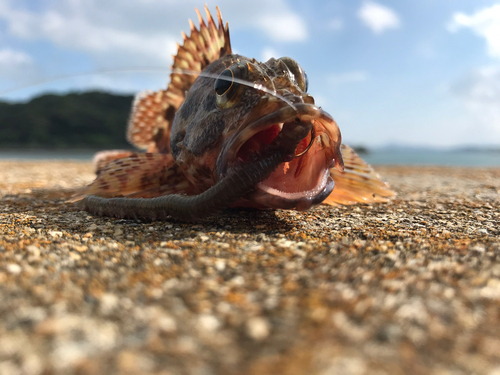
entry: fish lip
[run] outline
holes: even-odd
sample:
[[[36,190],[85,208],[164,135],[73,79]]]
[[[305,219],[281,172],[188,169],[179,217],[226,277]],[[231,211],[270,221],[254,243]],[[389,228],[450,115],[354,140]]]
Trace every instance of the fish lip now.
[[[340,131],[334,120],[327,112],[312,104],[306,103],[295,103],[293,107],[287,106],[265,115],[248,123],[244,123],[228,140],[223,146],[217,159],[216,166],[217,173],[219,178],[223,177],[236,159],[236,155],[242,146],[246,142],[253,136],[274,124],[294,121],[297,119],[304,122],[308,122],[320,118],[329,123],[333,123],[335,126],[334,132],[338,133],[338,147],[340,147]],[[336,167],[343,168],[342,158],[339,151],[340,158],[335,159]]]
[[[228,139],[222,147],[217,160],[216,168],[219,179],[237,164],[237,155],[242,146],[256,134],[276,124],[283,124],[298,120],[302,122],[311,123],[313,127],[318,127],[321,139],[326,138],[324,147],[329,150],[328,153],[332,159],[324,159],[326,163],[322,172],[318,177],[316,185],[308,190],[287,193],[265,184],[266,180],[258,183],[253,191],[244,199],[255,207],[305,210],[316,204],[320,203],[328,197],[334,188],[334,182],[330,174],[330,168],[335,166],[338,170],[343,170],[343,162],[340,150],[341,140],[340,130],[332,117],[319,107],[308,103],[296,103],[293,107],[287,106],[256,119],[243,124]]]
[[[306,191],[301,197],[299,193],[288,194],[291,196],[284,196],[282,194],[273,194],[267,190],[263,190],[261,186],[257,185],[255,191],[250,194],[247,199],[252,201],[265,207],[270,207],[284,209],[293,209],[301,211],[307,210],[311,207],[324,201],[331,193],[334,187],[334,182],[330,175],[329,170],[325,170],[323,178],[324,180],[320,187],[315,190],[314,194],[309,194]]]

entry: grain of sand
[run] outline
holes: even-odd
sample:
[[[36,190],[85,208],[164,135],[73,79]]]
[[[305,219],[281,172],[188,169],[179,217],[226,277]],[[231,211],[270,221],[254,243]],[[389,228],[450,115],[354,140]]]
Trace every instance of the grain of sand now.
[[[231,210],[196,225],[171,221],[150,223],[94,217],[65,202],[74,190],[93,179],[91,164],[72,162],[29,162],[1,161],[0,170],[0,374],[354,374],[500,374],[500,169],[473,169],[426,167],[385,167],[377,169],[399,194],[391,203],[368,206],[338,207],[319,206],[307,212]]]

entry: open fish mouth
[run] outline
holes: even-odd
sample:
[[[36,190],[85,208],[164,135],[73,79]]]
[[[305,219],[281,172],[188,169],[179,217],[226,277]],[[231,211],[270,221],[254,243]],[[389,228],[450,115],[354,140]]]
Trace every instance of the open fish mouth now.
[[[312,104],[302,103],[296,103],[293,107],[287,106],[244,125],[229,138],[223,147],[217,161],[217,169],[219,177],[223,176],[231,169],[253,158],[257,158],[281,131],[285,131],[287,123],[300,121],[306,126],[311,126],[311,129],[298,145],[289,161],[284,162],[277,167],[268,178],[256,185],[254,191],[245,197],[249,206],[288,209],[306,210],[315,204],[321,203],[333,191],[334,183],[330,175],[330,168],[335,166],[338,170],[343,170],[343,162],[340,150],[341,140],[340,130],[331,116],[320,108]]]

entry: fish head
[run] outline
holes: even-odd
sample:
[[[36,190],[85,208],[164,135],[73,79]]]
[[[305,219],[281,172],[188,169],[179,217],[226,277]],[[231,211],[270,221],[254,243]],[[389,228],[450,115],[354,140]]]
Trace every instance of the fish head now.
[[[286,124],[293,122],[300,123],[309,130],[287,162],[282,163],[268,178],[256,185],[254,190],[239,205],[263,208],[275,208],[304,210],[323,201],[333,190],[334,184],[330,174],[330,168],[344,169],[340,150],[341,134],[337,124],[329,114],[314,104],[314,99],[308,92],[307,75],[296,61],[287,57],[276,59],[272,58],[264,63],[237,55],[228,55],[209,65],[199,76],[189,91],[174,120],[171,136],[171,147],[173,156],[192,182],[209,186],[228,174],[231,170],[252,158],[257,158],[272,142],[278,134],[288,128]]]

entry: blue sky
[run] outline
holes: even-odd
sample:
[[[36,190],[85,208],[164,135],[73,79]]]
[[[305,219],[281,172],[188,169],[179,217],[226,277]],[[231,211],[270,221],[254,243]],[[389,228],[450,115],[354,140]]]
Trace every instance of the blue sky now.
[[[310,77],[309,90],[319,104],[337,120],[346,143],[355,145],[380,146],[396,143],[415,146],[500,145],[500,1],[466,0],[350,1],[278,0],[221,0],[207,2],[213,13],[219,4],[224,20],[229,23],[233,48],[237,53],[260,60],[289,55],[300,63]],[[121,93],[133,93],[146,89],[159,89],[165,87],[175,43],[181,41],[181,31],[189,32],[188,18],[196,19],[194,7],[203,8],[204,1],[174,0],[0,0],[0,100],[25,100],[45,92],[61,92],[103,89]]]

